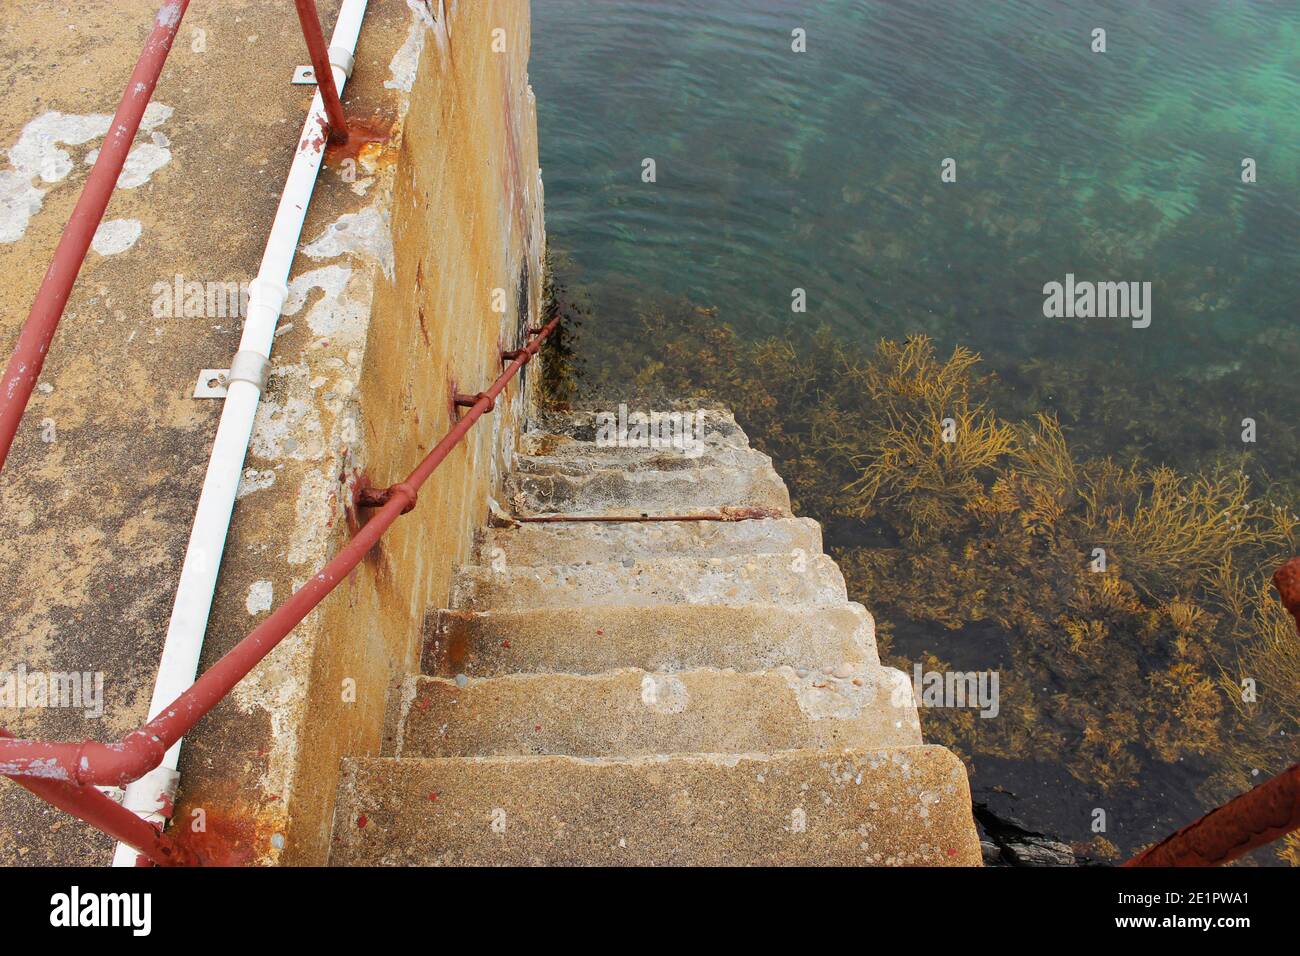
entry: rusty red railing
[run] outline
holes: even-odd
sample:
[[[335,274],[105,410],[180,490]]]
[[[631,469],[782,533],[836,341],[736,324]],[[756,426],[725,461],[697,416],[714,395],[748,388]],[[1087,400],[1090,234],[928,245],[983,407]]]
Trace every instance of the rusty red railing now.
[[[21,740],[0,729],[0,772],[42,798],[137,850],[158,865],[201,863],[190,851],[97,789],[98,785],[122,787],[158,766],[166,753],[354,570],[398,518],[415,507],[419,490],[481,416],[494,408],[496,399],[559,325],[558,317],[539,329],[530,329],[527,345],[501,354],[509,364],[487,390],[471,396],[456,396],[456,406],[469,409],[404,480],[380,492],[366,488],[359,501],[377,510],[336,556],[155,718],[115,743]],[[104,213],[190,0],[168,0],[160,9],[114,117],[109,132],[39,288],[0,385],[0,471],[4,465],[88,249]],[[1125,865],[1203,865],[1227,862],[1300,826],[1300,764],[1216,810],[1140,854]],[[347,126],[313,0],[294,0],[329,123],[330,139],[347,138]],[[1275,582],[1300,631],[1300,561],[1297,557],[1277,573]],[[689,520],[739,520],[735,515],[691,516]]]
[[[1300,826],[1300,763],[1207,814],[1145,850],[1125,863],[1125,867],[1187,866],[1212,866],[1226,864],[1281,837]]]
[[[337,143],[348,139],[348,129],[346,119],[335,82],[327,48],[314,0],[295,0],[302,31],[307,44],[314,74],[328,120],[328,135],[331,142]]]
[[[159,8],[153,26],[123,94],[106,137],[36,295],[0,384],[0,469],[2,471],[72,289],[113,192],[190,0],[169,0]],[[346,120],[334,79],[314,0],[294,0],[329,123],[331,139],[347,138]]]
[[[0,774],[25,778],[35,777],[81,785],[123,786],[158,765],[166,751],[230,690],[359,564],[397,518],[414,507],[419,489],[527,362],[559,324],[558,318],[545,325],[478,400],[404,480],[388,489],[384,502],[333,559],[204,674],[161,715],[112,745],[87,740],[79,743],[0,739]]]
[[[1213,810],[1138,854],[1122,865],[1128,867],[1171,866],[1208,866],[1225,864],[1300,828],[1300,763]],[[1295,620],[1297,636],[1300,636],[1300,555],[1290,559],[1275,571],[1272,579],[1283,605]]]
[[[113,118],[111,126],[41,284],[0,384],[0,470],[3,468],[73,286],[114,189],[178,29],[189,0],[172,0],[161,7]]]
[[[123,786],[155,768],[174,745],[313,610],[364,558],[396,519],[414,507],[419,489],[524,366],[559,325],[558,317],[540,329],[530,329],[528,343],[502,357],[510,362],[487,390],[473,397],[466,412],[405,480],[388,489],[372,516],[332,560],[156,717],[115,743],[21,740],[0,729],[0,775],[8,776],[38,796],[138,850],[153,863],[164,865],[200,862],[175,841],[100,791],[96,786]],[[161,8],[112,123],[110,131],[40,287],[0,387],[0,469],[4,463],[90,243],[101,220],[189,1],[171,0]],[[346,136],[346,125],[313,0],[295,0],[333,133]]]
[[[419,489],[524,366],[537,354],[543,341],[559,326],[557,317],[539,330],[488,388],[408,476],[382,494],[385,501],[332,560],[206,672],[159,716],[113,744],[85,741],[79,743],[0,739],[0,774],[7,775],[40,796],[142,851],[154,864],[196,863],[181,846],[96,790],[94,786],[124,786],[157,766],[168,749],[178,741],[311,612],[365,557],[397,518],[415,506]]]

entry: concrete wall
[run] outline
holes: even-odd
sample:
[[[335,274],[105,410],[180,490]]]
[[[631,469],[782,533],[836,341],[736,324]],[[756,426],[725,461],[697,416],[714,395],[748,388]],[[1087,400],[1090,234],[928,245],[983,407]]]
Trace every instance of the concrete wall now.
[[[381,141],[329,158],[308,217],[228,544],[203,664],[214,661],[334,554],[359,519],[348,507],[359,475],[382,487],[405,476],[452,424],[451,390],[477,392],[500,373],[499,349],[514,346],[540,309],[544,236],[533,97],[527,83],[529,9],[522,0],[433,3],[372,0],[344,104]],[[310,91],[286,83],[294,64],[305,61],[291,8],[231,3],[188,18],[155,101],[178,104],[165,128],[173,158],[138,208],[144,238],[119,255],[91,260],[69,308],[73,332],[61,331],[20,444],[1,479],[0,609],[16,641],[0,654],[0,666],[104,670],[106,717],[96,722],[63,712],[0,712],[0,723],[23,735],[110,739],[144,719],[175,580],[220,404],[188,398],[198,367],[227,364],[239,326],[180,316],[159,321],[142,309],[160,279],[246,279],[254,273]],[[528,388],[521,382],[471,433],[423,489],[419,502],[357,571],[185,740],[175,832],[216,861],[231,863],[325,863],[340,755],[379,752],[389,689],[417,662],[422,614],[445,599],[453,566],[465,559],[514,447]],[[104,861],[109,843],[57,814],[5,781],[0,784],[0,863]],[[108,38],[117,55],[94,79],[94,107],[79,83],[50,102],[38,86],[8,114],[110,111],[117,92],[97,88],[126,78],[152,3],[90,4],[68,24]],[[47,257],[85,172],[78,170],[1,256]],[[144,337],[153,351],[125,364],[125,395],[95,389],[101,370],[86,353],[122,353],[121,339]],[[28,53],[14,43],[19,60],[75,62],[88,46],[68,42]],[[217,58],[244,56],[257,45],[263,73],[232,80]],[[61,444],[49,446],[37,434],[44,416],[63,422]],[[10,283],[13,302],[29,302],[40,272]],[[22,314],[5,310],[0,342],[11,343]],[[89,473],[98,476],[98,496],[74,484]],[[320,3],[327,34],[339,5]],[[192,48],[195,26],[207,34],[203,54]],[[23,136],[13,125],[0,127],[7,145]],[[107,218],[135,197],[115,197]]]

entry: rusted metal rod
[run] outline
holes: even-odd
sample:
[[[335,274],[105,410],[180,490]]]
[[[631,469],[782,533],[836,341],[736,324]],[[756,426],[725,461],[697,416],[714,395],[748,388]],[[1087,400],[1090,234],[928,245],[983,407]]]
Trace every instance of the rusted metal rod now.
[[[1211,866],[1225,864],[1300,827],[1300,763],[1207,814],[1124,863],[1125,867],[1184,866]]]
[[[85,821],[105,833],[136,848],[153,863],[160,865],[183,865],[194,862],[188,851],[157,830],[153,826],[94,787],[31,777],[16,777],[15,782],[49,803]],[[7,731],[0,728],[0,738],[11,738]]]
[[[20,334],[0,384],[0,466],[2,470],[87,251],[104,214],[184,14],[190,0],[166,0],[157,13],[152,28],[121,99],[104,142],[61,237]]]
[[[1300,763],[1196,820],[1123,864],[1128,867],[1165,866],[1207,866],[1227,863],[1300,827]],[[1275,571],[1272,580],[1287,611],[1294,617],[1300,634],[1300,555],[1290,559]]]
[[[0,774],[24,781],[34,778],[55,783],[122,786],[140,777],[159,764],[168,748],[178,741],[355,569],[396,519],[414,504],[419,489],[524,366],[523,356],[512,362],[437,444],[402,483],[395,485],[387,500],[345,547],[325,566],[155,718],[115,743],[0,739]],[[526,348],[532,356],[559,324],[558,317],[547,324]],[[120,840],[143,850],[129,835],[113,834]]]
[[[329,141],[335,143],[345,142],[348,137],[348,130],[346,118],[333,75],[328,49],[323,34],[314,0],[294,0],[316,80],[329,123]]]

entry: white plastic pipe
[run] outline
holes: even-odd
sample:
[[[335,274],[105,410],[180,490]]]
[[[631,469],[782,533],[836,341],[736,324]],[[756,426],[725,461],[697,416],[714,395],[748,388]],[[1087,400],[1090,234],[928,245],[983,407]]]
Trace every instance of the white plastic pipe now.
[[[193,684],[195,679],[233,509],[278,321],[287,293],[288,278],[324,152],[327,126],[321,95],[317,92],[310,108],[267,241],[257,278],[251,283],[248,311],[238,352],[232,362],[229,384],[180,576],[148,716],[151,720]],[[162,828],[171,814],[179,775],[177,771],[181,741],[170,748],[160,766],[126,787],[123,805]],[[368,0],[344,0],[329,46],[334,78],[340,94],[347,80]],[[119,842],[112,865],[135,866],[139,851]]]

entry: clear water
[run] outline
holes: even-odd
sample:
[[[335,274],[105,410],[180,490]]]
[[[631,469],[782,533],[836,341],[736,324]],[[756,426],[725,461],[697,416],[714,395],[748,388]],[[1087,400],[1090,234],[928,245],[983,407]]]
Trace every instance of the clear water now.
[[[960,343],[980,352],[1018,411],[1053,410],[1080,450],[1196,467],[1239,440],[1240,418],[1255,417],[1262,434],[1248,464],[1259,479],[1290,481],[1300,472],[1298,311],[1300,296],[1300,4],[1267,0],[1075,2],[1071,0],[832,0],[805,4],[765,0],[535,0],[531,76],[538,98],[548,229],[566,280],[582,289],[595,307],[576,344],[595,389],[601,352],[655,347],[636,335],[635,314],[682,297],[701,307],[700,324],[726,323],[751,339],[824,325],[866,349],[881,337],[924,331],[945,348]],[[1081,279],[1152,282],[1151,325],[1137,330],[1125,319],[1047,319],[1042,286],[1069,273]],[[983,782],[1028,787],[1044,796],[1036,817],[1072,830],[1071,782],[1051,778],[989,779],[1018,769],[985,764]],[[1196,806],[1163,792],[1140,809],[1156,827]],[[1092,409],[1107,396],[1129,407],[1123,430]],[[807,53],[791,52],[791,30],[807,30]],[[794,288],[807,290],[807,313],[790,310]],[[1105,54],[1089,49],[1095,27],[1107,30]],[[1258,182],[1241,182],[1245,157],[1257,162]],[[956,159],[956,183],[941,182],[943,159]],[[657,183],[642,182],[642,160],[656,160]]]

